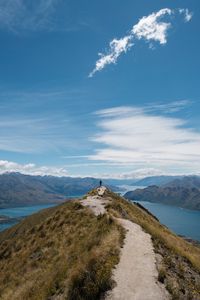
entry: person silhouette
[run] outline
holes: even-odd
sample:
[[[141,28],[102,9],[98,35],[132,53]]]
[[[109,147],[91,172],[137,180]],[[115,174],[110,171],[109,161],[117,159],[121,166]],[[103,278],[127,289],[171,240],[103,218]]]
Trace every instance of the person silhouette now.
[[[99,183],[100,187],[102,186],[102,181],[101,179]]]

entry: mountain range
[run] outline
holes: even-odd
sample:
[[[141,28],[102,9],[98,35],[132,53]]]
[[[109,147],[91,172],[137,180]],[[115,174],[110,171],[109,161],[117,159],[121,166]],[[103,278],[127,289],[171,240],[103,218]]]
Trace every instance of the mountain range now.
[[[142,201],[154,202],[171,205],[177,206],[190,209],[200,210],[200,176],[184,176],[186,177],[177,178],[167,183],[163,184],[159,186],[155,185],[149,186],[143,189],[135,189],[137,190],[127,192],[124,197],[131,200]]]
[[[100,184],[98,179],[88,177],[84,178],[61,177],[47,176],[36,176],[26,175],[19,173],[5,173],[0,175],[0,208],[13,207],[27,205],[33,205],[49,203],[61,202],[68,197],[82,195],[86,193]],[[110,186],[114,190],[118,189]]]
[[[139,180],[134,181],[131,185],[140,186],[145,186],[156,185],[158,186],[169,183],[174,180],[182,178],[184,176],[170,176],[162,175],[160,176],[151,176],[143,178]]]
[[[0,175],[0,208],[34,205],[41,204],[62,202],[65,199],[74,196],[81,196],[99,185],[99,179],[88,177],[82,178],[66,177],[44,176],[38,176],[26,175],[19,173],[5,173]],[[200,210],[200,177],[196,176],[152,176],[134,182],[133,185],[144,186],[149,185],[147,188],[130,191],[125,194],[126,198],[139,201],[143,201],[156,202],[193,209]],[[104,184],[108,185],[113,191],[120,191],[115,185],[119,185],[125,181],[111,179],[104,180]]]

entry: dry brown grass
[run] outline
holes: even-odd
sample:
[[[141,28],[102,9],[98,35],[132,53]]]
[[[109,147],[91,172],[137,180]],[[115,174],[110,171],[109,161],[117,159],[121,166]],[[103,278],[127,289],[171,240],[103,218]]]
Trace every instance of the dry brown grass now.
[[[174,299],[200,299],[200,248],[195,246],[174,234],[166,227],[162,225],[150,214],[145,210],[141,208],[129,201],[127,201],[111,192],[107,192],[107,197],[113,200],[107,207],[110,213],[111,214],[120,217],[126,218],[138,224],[147,232],[151,235],[155,250],[162,258],[162,260],[159,265],[159,279],[164,282]]]
[[[118,263],[120,246],[122,245],[125,233],[122,227],[118,225],[113,217],[120,217],[128,219],[138,224],[151,235],[155,250],[159,259],[158,268],[158,279],[165,284],[174,299],[200,299],[200,248],[196,247],[190,243],[175,235],[145,210],[111,192],[107,191],[105,196],[110,199],[107,209],[108,213],[97,217],[88,209],[84,207],[77,201],[69,202],[54,208],[47,209],[29,217],[19,224],[0,234],[0,299],[7,300],[45,300],[58,300],[67,299],[71,300],[100,299],[104,293],[112,287],[113,283],[111,277],[113,267]],[[89,194],[96,195],[96,191],[94,190]]]
[[[43,211],[28,218],[19,224],[0,235],[0,299],[8,300],[31,299],[29,300],[58,299],[97,299],[112,286],[111,273],[114,266],[118,261],[119,257],[119,249],[123,239],[123,232],[113,219],[105,215],[96,217],[87,209],[82,207],[80,203],[74,201],[60,206]]]

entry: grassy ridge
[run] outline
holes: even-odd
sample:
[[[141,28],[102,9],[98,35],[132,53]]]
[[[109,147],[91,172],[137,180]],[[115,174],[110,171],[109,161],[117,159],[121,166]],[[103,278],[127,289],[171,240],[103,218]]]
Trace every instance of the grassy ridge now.
[[[118,261],[119,257],[119,250],[123,237],[123,232],[113,219],[105,215],[96,217],[87,209],[82,207],[80,203],[74,201],[56,207],[45,210],[28,218],[21,223],[6,231],[0,235],[0,299],[10,299],[14,300],[23,299],[32,299],[36,300],[49,299],[97,299],[107,290],[112,287],[111,273],[114,266]]]
[[[165,284],[173,299],[200,299],[200,248],[196,247],[177,236],[160,223],[156,218],[141,207],[127,201],[110,191],[106,191],[105,197],[110,200],[107,205],[107,213],[97,217],[88,209],[84,207],[76,200],[51,208],[42,211],[27,218],[17,225],[0,234],[0,299],[5,300],[40,300],[85,299],[89,300],[101,299],[102,295],[114,285],[111,278],[113,268],[119,261],[120,246],[122,246],[125,233],[114,217],[121,217],[132,221],[140,225],[145,231],[151,235],[155,250],[157,254],[157,263],[159,274],[158,280]],[[89,195],[96,195],[96,190],[92,190]]]
[[[111,215],[128,219],[140,225],[145,231],[151,235],[154,246],[154,248],[158,255],[158,259],[159,279],[161,282],[166,284],[167,288],[174,299],[200,299],[200,248],[195,246],[174,234],[166,227],[160,224],[159,221],[145,210],[130,202],[124,200],[124,199],[109,191],[106,196],[112,200],[107,207],[107,208]]]

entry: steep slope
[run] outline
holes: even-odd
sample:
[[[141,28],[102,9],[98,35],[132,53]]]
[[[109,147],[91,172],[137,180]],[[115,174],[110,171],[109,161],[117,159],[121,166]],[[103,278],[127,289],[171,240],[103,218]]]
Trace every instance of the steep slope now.
[[[153,256],[156,252],[158,270],[157,279],[164,284],[174,299],[200,299],[200,249],[178,237],[172,233],[145,210],[122,198],[106,189],[102,195],[98,195],[98,190],[94,190],[82,199],[69,202],[40,212],[27,218],[17,225],[5,231],[0,234],[0,300],[33,299],[41,300],[48,299],[101,299],[104,294],[114,287],[113,280],[117,281],[115,276],[114,265],[118,268],[123,259],[123,252],[127,246],[127,238],[135,239],[139,238],[138,231],[133,234],[129,228],[129,234],[124,230],[124,224],[120,223],[119,219],[140,230],[146,235],[150,235],[153,243],[154,251]],[[105,209],[95,214],[93,210],[97,203],[86,202],[95,198],[99,205]],[[139,269],[145,274],[147,265],[142,263],[145,258],[145,254],[140,257]],[[133,256],[137,260],[137,252],[129,248],[128,252],[130,263]],[[134,285],[133,278],[137,270],[132,267],[133,277],[129,275],[130,283]],[[124,268],[122,274],[126,275],[126,268]],[[148,291],[148,286],[143,286],[144,290]],[[124,293],[123,298],[111,298],[124,300]],[[124,242],[123,248],[119,249]],[[134,297],[130,299],[139,299]]]
[[[73,201],[64,204],[57,207],[45,210],[28,218],[19,224],[8,230],[0,234],[0,299],[14,300],[25,299],[34,300],[47,299],[98,299],[108,289],[112,286],[111,274],[113,266],[118,262],[120,245],[123,237],[121,228],[110,218],[104,215],[97,218],[89,209],[85,208],[77,201]]]
[[[135,189],[137,190],[127,192],[124,196],[128,199],[132,200],[143,201],[155,202],[172,205],[195,210],[200,210],[200,177],[196,176],[188,176],[180,179],[176,179],[170,182],[159,187],[155,185],[142,189]]]

